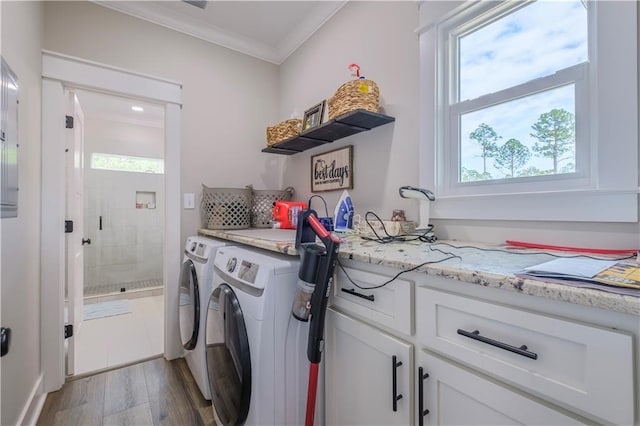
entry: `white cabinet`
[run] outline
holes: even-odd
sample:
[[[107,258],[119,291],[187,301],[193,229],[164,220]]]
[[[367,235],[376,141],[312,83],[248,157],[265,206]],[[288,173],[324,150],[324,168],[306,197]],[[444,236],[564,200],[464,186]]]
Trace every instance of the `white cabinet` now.
[[[412,391],[411,375],[413,362],[413,349],[412,345],[350,317],[329,309],[326,316],[325,339],[326,421],[328,425],[407,425],[411,423]]]
[[[423,411],[428,411],[423,418],[423,422],[418,418],[417,425],[503,425],[524,424],[547,425],[571,425],[584,424],[577,420],[549,407],[462,367],[451,363],[436,356],[421,352],[417,364],[424,369],[425,377],[417,383],[420,395],[420,386],[422,385],[423,402],[422,407]],[[419,399],[417,403],[420,409]]]
[[[477,300],[455,294],[418,286],[416,290],[417,334],[421,345],[537,395],[544,399],[569,406],[614,424],[629,424],[633,423],[633,358],[632,336],[627,333],[605,329],[560,318]]]
[[[330,425],[389,425],[536,424],[565,425],[585,423],[637,424],[640,402],[638,397],[640,338],[639,318],[541,298],[525,297],[497,289],[483,288],[434,276],[410,273],[387,285],[366,291],[356,287],[341,271],[336,274],[326,325],[326,419]],[[353,261],[344,262],[348,275],[362,287],[376,287],[393,277],[398,271]],[[396,367],[396,391],[393,385],[393,355],[401,364]],[[393,411],[393,395],[402,395]]]

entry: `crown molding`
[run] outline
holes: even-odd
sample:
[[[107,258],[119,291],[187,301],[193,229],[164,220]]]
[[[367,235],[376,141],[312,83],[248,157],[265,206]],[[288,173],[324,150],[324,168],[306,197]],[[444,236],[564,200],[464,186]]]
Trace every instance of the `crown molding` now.
[[[348,0],[341,1],[337,3],[318,1],[316,11],[303,19],[291,31],[279,45],[273,46],[217,27],[203,19],[199,19],[163,6],[162,2],[153,2],[155,9],[151,9],[143,2],[91,0],[95,4],[183,33],[214,44],[275,64],[279,65],[330,19],[337,12],[346,4]]]

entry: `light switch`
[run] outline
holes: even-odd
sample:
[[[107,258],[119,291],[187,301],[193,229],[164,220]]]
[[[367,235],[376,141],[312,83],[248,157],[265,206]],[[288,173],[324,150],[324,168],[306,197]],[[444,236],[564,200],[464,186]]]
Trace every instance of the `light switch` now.
[[[195,197],[194,193],[184,193],[184,209],[194,209],[195,207]]]

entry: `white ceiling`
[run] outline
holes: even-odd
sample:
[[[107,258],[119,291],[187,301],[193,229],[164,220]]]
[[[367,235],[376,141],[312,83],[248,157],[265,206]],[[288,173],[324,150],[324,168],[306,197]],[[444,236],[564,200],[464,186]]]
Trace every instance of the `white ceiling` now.
[[[81,108],[84,115],[87,119],[97,119],[160,128],[164,127],[164,108],[159,105],[132,99],[95,92],[82,90],[77,90],[76,93]],[[142,112],[134,111],[130,108],[133,106],[139,106],[143,108]]]
[[[208,2],[204,10],[179,0],[159,1],[110,1],[94,0],[95,3],[199,38],[275,64],[280,64],[301,45],[345,4],[347,0],[337,1],[318,0],[314,1],[251,1],[239,0],[227,1],[213,0]]]

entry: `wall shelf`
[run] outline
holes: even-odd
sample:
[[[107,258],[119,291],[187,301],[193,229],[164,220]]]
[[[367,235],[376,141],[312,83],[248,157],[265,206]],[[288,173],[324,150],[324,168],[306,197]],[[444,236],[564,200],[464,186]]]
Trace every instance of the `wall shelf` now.
[[[308,130],[304,131],[298,135],[262,149],[263,152],[286,155],[291,155],[358,133],[370,130],[376,127],[395,121],[394,117],[372,112],[362,109],[358,109],[339,116],[334,119]]]

